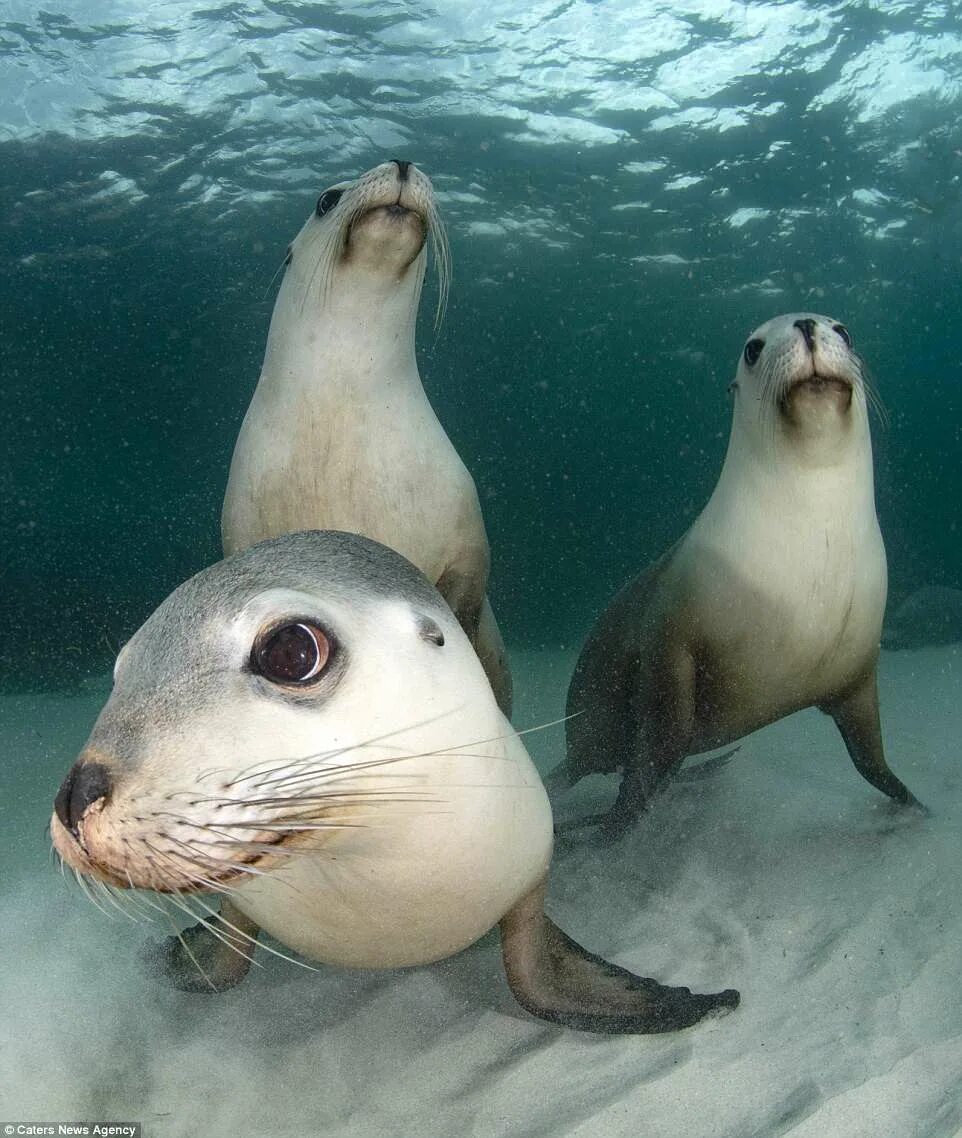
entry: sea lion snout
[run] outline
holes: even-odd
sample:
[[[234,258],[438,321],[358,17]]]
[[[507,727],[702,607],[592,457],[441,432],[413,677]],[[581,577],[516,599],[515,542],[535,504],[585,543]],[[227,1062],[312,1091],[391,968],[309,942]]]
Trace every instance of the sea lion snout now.
[[[55,812],[61,823],[75,839],[79,840],[79,823],[90,807],[108,797],[112,791],[113,781],[109,767],[96,759],[86,758],[83,753],[68,773],[57,794],[54,805]]]
[[[794,327],[800,331],[802,335],[806,345],[811,353],[814,349],[815,340],[814,336],[816,324],[815,320],[811,318],[804,318],[794,321]]]

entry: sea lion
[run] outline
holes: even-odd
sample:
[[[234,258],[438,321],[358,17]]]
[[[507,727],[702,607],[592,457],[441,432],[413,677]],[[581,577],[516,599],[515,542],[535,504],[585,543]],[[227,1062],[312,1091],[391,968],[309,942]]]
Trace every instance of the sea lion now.
[[[429,179],[409,161],[394,160],[325,190],[291,246],[271,321],[261,374],[234,449],[222,515],[224,555],[283,533],[309,529],[330,529],[361,533],[398,551],[424,572],[449,603],[478,652],[503,711],[510,716],[511,682],[502,639],[486,596],[490,554],[475,483],[438,420],[422,386],[415,354],[415,324],[426,266],[428,234],[433,236],[443,306],[449,274],[448,247]]]
[[[778,316],[755,330],[745,344],[732,387],[734,402],[730,439],[721,475],[708,503],[684,537],[614,598],[590,632],[575,669],[568,693],[567,759],[552,777],[556,786],[594,772],[623,772],[617,802],[604,819],[604,829],[613,837],[632,822],[687,756],[721,747],[797,710],[816,705],[835,719],[856,769],[874,786],[901,804],[919,804],[885,763],[879,719],[876,668],[887,587],[886,557],[875,511],[868,402],[873,397],[845,326],[823,315],[800,313]]]
[[[661,1032],[689,1026],[711,1012],[737,1006],[737,992],[697,995],[636,976],[585,951],[544,916],[543,903],[552,845],[551,813],[544,787],[520,739],[500,712],[469,640],[436,589],[399,554],[356,534],[310,532],[287,535],[256,545],[203,571],[173,591],[118,656],[113,691],[56,799],[51,826],[54,846],[68,866],[112,886],[150,889],[169,894],[186,906],[202,892],[222,892],[228,900],[220,915],[191,931],[166,954],[187,987],[229,988],[247,972],[258,926],[308,958],[343,966],[385,968],[424,964],[458,952],[499,922],[507,980],[518,1001],[532,1014],[562,1025],[603,1033]]]
[[[962,590],[944,586],[921,586],[905,598],[885,624],[882,634],[882,647],[888,649],[911,649],[934,645],[944,645],[962,641]]]

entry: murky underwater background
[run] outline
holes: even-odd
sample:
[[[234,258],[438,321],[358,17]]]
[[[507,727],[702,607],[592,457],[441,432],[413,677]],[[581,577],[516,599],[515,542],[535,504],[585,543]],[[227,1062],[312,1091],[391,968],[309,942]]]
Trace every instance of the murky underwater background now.
[[[892,419],[888,431],[876,430],[879,505],[896,596],[920,582],[962,586],[957,504],[961,487],[959,345],[962,250],[962,23],[951,4],[649,3],[491,4],[168,4],[149,18],[140,5],[71,3],[47,9],[13,0],[0,27],[0,188],[3,223],[0,328],[8,418],[2,467],[8,594],[0,650],[5,676],[56,684],[108,665],[111,650],[175,584],[219,555],[217,521],[231,448],[258,373],[273,298],[272,275],[323,186],[396,155],[416,161],[434,178],[451,236],[455,275],[447,318],[435,339],[429,295],[422,306],[421,373],[441,418],[476,478],[494,551],[494,604],[510,641],[532,643],[577,639],[611,591],[682,533],[714,483],[728,433],[727,387],[746,333],[774,313],[811,308],[844,320],[871,367]]]
[[[43,830],[53,792],[88,731],[116,648],[179,581],[220,556],[217,526],[230,452],[257,377],[274,296],[274,272],[321,189],[393,156],[415,161],[432,177],[448,228],[454,265],[451,299],[439,334],[429,279],[418,338],[421,377],[446,429],[478,483],[493,555],[492,599],[510,648],[520,661],[521,726],[560,710],[572,652],[614,589],[684,532],[717,478],[729,430],[726,389],[747,333],[770,315],[805,308],[836,317],[866,357],[890,417],[874,425],[879,510],[895,602],[923,583],[962,588],[962,13],[956,3],[167,3],[149,11],[129,0],[43,5],[7,0],[0,11],[0,358],[4,402],[1,489],[3,602],[0,610],[5,755],[0,768],[11,883],[3,931],[19,946],[48,936],[43,974],[8,972],[7,1006],[41,1021],[59,1042],[36,1053],[82,1057],[81,1040],[52,1027],[49,977],[123,1025],[126,1003],[107,1004],[96,945],[109,940],[97,913],[77,915],[83,899],[48,881]],[[721,794],[736,834],[715,830],[718,811],[683,794],[647,838],[635,838],[648,889],[685,888],[682,916],[667,892],[669,923],[688,924],[704,896],[731,951],[710,966],[695,959],[711,921],[672,932],[620,922],[624,897],[611,892],[611,912],[577,916],[623,952],[649,938],[662,948],[662,979],[749,990],[760,959],[786,951],[780,933],[761,948],[731,928],[750,927],[754,903],[774,912],[795,879],[770,877],[750,801],[782,769],[782,799],[825,809],[824,826],[876,838],[890,828],[826,733],[823,778],[795,786],[789,748],[773,758],[758,743]],[[911,1112],[873,1117],[869,1090],[835,1130],[819,1109],[841,1091],[803,1067],[819,1048],[851,1047],[851,1014],[806,1047],[788,1012],[770,1038],[797,1067],[776,1095],[779,1068],[749,1089],[724,1056],[754,1055],[747,1009],[711,1028],[711,1057],[697,1062],[648,1134],[954,1134],[962,1123],[958,1002],[928,1006],[924,1072],[937,1080],[921,1106],[905,1088],[882,1089]],[[932,991],[958,991],[959,658],[951,648],[883,667],[885,728],[911,752],[895,769],[910,770],[949,815],[899,861],[889,896],[906,909],[899,958],[914,976],[940,962]],[[575,1056],[586,1087],[636,1086],[625,1043],[571,1038],[518,1018],[498,1037],[515,1096],[475,1072],[447,1084],[428,1133],[639,1134],[636,1110],[580,1108],[525,1123],[526,1088],[543,1086]],[[213,1036],[191,1034],[186,1006],[152,1003],[125,1075],[113,1076],[125,1028],[100,1045],[95,1094],[82,1061],[45,1101],[38,1062],[4,1039],[8,1093],[15,1077],[37,1080],[17,1102],[90,1111],[149,1102],[159,1133],[195,1133],[163,1100],[205,1094],[185,1079],[165,1082],[156,1056],[205,1050]],[[422,981],[326,980],[344,1047],[414,1046],[404,1033]],[[861,917],[845,908],[870,885],[878,852],[868,839],[827,917],[820,887],[835,870],[813,865],[810,918],[798,918],[819,945],[843,943]],[[855,1088],[910,1060],[924,1031],[880,1011]],[[647,1045],[640,1111],[671,1068],[697,1055],[697,1033]],[[390,1094],[366,1116],[347,1092],[340,1114],[314,1133],[391,1133]],[[214,1035],[232,1086],[254,1075],[259,1052],[223,1058],[238,1031],[257,1031],[221,1009],[225,1034]],[[597,892],[611,873],[602,855],[576,852],[567,861]],[[230,996],[239,1017],[267,1013],[272,989]],[[511,999],[489,1000],[473,1031],[499,1031]],[[691,861],[678,865],[673,825],[699,835]],[[216,1134],[245,1121],[246,1100],[210,1120]],[[352,1027],[346,991],[378,995]],[[300,1007],[315,980],[280,973]],[[311,1133],[294,1113],[263,1133]],[[142,999],[143,977],[124,971],[124,1000]],[[472,971],[473,953],[422,982]],[[477,971],[480,991],[497,975],[496,953]],[[671,1105],[697,1088],[704,1115]],[[439,1039],[462,1039],[463,1021],[437,1024]],[[339,1071],[355,1092],[378,1072]],[[574,882],[560,870],[560,904],[574,905]],[[303,1054],[297,1031],[279,1039],[285,1055]],[[551,766],[561,736],[535,743]],[[805,956],[797,975],[815,976],[825,961]],[[808,866],[814,841],[808,828],[796,840]],[[725,1069],[727,1114],[711,1072]],[[904,897],[926,893],[920,920]]]

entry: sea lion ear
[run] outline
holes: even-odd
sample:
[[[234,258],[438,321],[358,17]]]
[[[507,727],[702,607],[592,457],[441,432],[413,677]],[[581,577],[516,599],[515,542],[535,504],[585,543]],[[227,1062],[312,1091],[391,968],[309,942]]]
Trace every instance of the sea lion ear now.
[[[418,634],[421,638],[440,647],[444,646],[445,638],[442,630],[434,619],[422,613],[416,613],[415,618]]]
[[[733,380],[727,387],[726,392],[729,395],[734,395],[739,388],[739,384],[737,380]]]

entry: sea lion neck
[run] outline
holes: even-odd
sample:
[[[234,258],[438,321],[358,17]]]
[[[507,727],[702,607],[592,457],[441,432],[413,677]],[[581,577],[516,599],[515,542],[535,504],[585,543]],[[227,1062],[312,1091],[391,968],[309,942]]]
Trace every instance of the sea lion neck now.
[[[415,355],[416,303],[398,298],[399,313],[388,312],[383,305],[370,307],[357,303],[356,295],[333,299],[321,312],[301,312],[294,308],[275,311],[265,353],[262,378],[275,382],[314,389],[318,384],[344,386],[356,394],[368,388],[382,392],[389,387],[398,392],[422,390]]]

